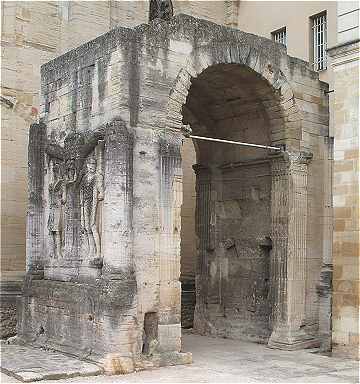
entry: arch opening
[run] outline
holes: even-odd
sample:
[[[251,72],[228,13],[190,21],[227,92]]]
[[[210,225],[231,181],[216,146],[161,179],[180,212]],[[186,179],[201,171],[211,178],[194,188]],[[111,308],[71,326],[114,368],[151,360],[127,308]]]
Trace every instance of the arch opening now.
[[[183,167],[183,193],[181,249],[182,313],[182,323],[185,328],[193,327],[199,333],[223,337],[238,338],[267,343],[272,330],[272,293],[270,288],[271,247],[271,176],[270,151],[227,144],[187,140],[182,149]],[[266,80],[247,67],[235,64],[219,64],[208,68],[191,81],[187,98],[182,110],[184,124],[189,124],[195,135],[266,145],[282,144],[282,138],[277,135],[275,121],[281,126],[279,95]]]

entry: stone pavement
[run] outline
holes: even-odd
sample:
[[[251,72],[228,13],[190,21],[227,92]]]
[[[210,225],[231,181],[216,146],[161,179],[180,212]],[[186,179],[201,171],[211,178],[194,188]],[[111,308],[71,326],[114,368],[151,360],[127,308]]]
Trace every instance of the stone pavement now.
[[[78,376],[87,376],[96,375],[102,373],[102,369],[97,365],[82,361],[72,357],[59,353],[48,351],[41,349],[11,344],[1,344],[1,371],[25,382],[37,381],[47,379],[53,379],[66,378]],[[4,383],[8,378],[2,375],[1,382]]]
[[[329,357],[304,351],[297,351],[289,352],[270,349],[263,345],[233,340],[207,337],[189,334],[183,334],[183,350],[193,352],[193,365],[167,367],[121,376],[99,376],[62,379],[56,383],[142,383],[146,382],[153,383],[157,382],[166,383],[218,382],[225,383],[277,383],[359,383],[359,362]],[[16,379],[2,374],[0,383],[17,383]],[[58,368],[63,368],[60,361],[57,361]]]

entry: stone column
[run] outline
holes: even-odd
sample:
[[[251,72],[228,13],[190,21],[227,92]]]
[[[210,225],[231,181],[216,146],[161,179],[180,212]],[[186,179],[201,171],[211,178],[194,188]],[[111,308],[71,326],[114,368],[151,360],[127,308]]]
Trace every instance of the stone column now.
[[[168,131],[165,136],[160,138],[160,307],[158,331],[159,342],[161,351],[180,351],[181,347],[181,285],[179,280],[180,276],[180,244],[181,222],[182,186],[181,147],[183,137],[181,133]]]
[[[307,187],[308,163],[313,156],[308,153],[298,152],[300,153],[286,153],[272,158],[272,204],[271,208],[272,216],[272,241],[273,245],[271,261],[271,289],[273,305],[272,320],[272,326],[273,330],[268,344],[270,347],[289,350],[307,348],[316,342],[301,329],[305,314],[305,299],[307,219]]]
[[[206,300],[208,293],[207,285],[208,273],[208,259],[207,254],[209,249],[213,249],[214,245],[211,240],[212,239],[211,232],[211,169],[197,163],[193,168],[196,174],[196,204],[195,221],[196,234],[198,239],[197,252],[196,276],[195,280],[196,288],[196,303],[194,317],[194,328],[199,331],[203,331],[204,324],[206,323],[205,319],[206,315]]]
[[[43,242],[44,238],[43,234],[44,222],[44,208],[43,204],[44,184],[45,162],[46,128],[45,123],[31,124],[29,134],[28,157],[29,170],[28,171],[28,204],[27,223],[26,246],[26,269],[28,274],[42,278],[44,271],[44,246]]]

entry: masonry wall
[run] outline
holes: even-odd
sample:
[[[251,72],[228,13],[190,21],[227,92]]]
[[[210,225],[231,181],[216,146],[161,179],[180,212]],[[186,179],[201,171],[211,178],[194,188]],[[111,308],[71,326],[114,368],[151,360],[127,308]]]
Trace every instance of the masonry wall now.
[[[338,355],[345,355],[356,358],[360,357],[359,325],[360,267],[359,218],[359,90],[359,6],[357,2],[338,2],[338,44],[330,50],[331,59],[335,80],[334,90],[335,106],[334,164],[333,185],[334,220],[333,254],[334,272],[333,279],[332,332],[333,352]]]

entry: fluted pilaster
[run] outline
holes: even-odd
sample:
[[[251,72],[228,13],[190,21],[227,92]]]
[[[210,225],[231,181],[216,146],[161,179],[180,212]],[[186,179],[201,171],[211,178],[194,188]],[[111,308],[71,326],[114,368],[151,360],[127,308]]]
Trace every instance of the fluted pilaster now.
[[[303,348],[315,341],[301,329],[305,314],[305,300],[307,217],[307,186],[308,164],[312,157],[309,153],[299,152],[297,153],[286,153],[272,158],[272,238],[273,246],[271,264],[271,276],[272,280],[271,291],[273,304],[272,319],[272,325],[273,331],[269,341],[269,346],[284,349],[292,349]]]
[[[44,207],[43,202],[44,184],[45,162],[46,124],[40,123],[31,125],[29,133],[28,160],[28,203],[27,224],[26,247],[26,258],[27,272],[37,275],[43,276],[44,266],[44,249],[43,245],[44,237]]]
[[[181,285],[179,280],[180,276],[180,244],[181,222],[182,186],[181,149],[182,141],[182,137],[181,133],[175,132],[167,132],[164,136],[160,138],[160,267],[160,300],[159,323],[158,330],[159,336],[160,350],[165,351],[180,351],[181,345]]]

